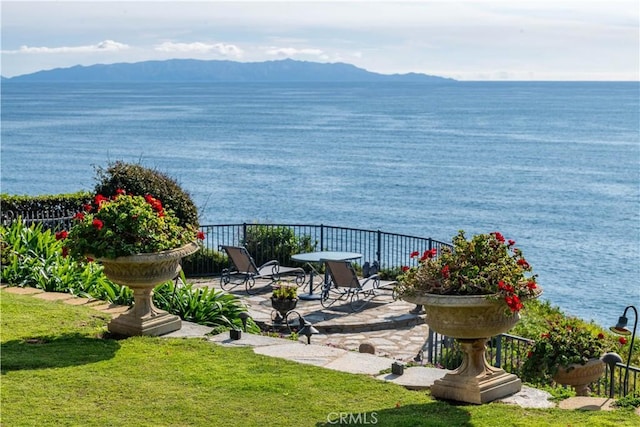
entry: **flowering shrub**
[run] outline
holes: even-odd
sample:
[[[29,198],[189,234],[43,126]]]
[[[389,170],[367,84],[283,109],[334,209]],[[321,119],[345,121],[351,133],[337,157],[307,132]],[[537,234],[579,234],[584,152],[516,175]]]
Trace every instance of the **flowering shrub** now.
[[[591,330],[578,319],[574,317],[566,317],[559,316],[548,321],[548,330],[543,332],[527,355],[522,372],[522,378],[530,382],[543,383],[548,382],[557,371],[559,367],[566,368],[573,364],[585,364],[591,359],[600,357],[604,352],[607,345],[606,337],[601,331]]]
[[[63,231],[56,234],[56,238],[65,242],[62,254],[77,257],[90,256],[100,258],[113,258],[141,253],[152,253],[177,248],[204,236],[193,226],[181,226],[172,211],[164,208],[161,201],[150,195],[143,196],[129,195],[122,189],[118,189],[117,194],[110,199],[100,195],[95,196],[94,203],[85,205],[83,211],[76,214],[73,219],[74,223],[69,232]]]
[[[399,278],[398,295],[413,296],[424,293],[447,295],[487,295],[491,298],[503,299],[511,312],[520,311],[524,299],[537,296],[541,292],[537,285],[535,275],[530,275],[532,268],[523,256],[522,251],[515,247],[515,241],[506,239],[498,232],[475,235],[470,241],[466,239],[462,230],[453,239],[453,249],[447,247],[442,248],[438,256],[436,248],[423,253],[413,252],[410,257],[419,259],[418,265],[413,267],[403,267],[403,273]]]

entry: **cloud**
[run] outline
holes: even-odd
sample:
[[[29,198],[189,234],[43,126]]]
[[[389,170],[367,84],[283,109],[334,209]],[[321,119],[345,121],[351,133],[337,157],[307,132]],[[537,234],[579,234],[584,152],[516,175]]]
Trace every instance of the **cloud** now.
[[[169,52],[192,53],[203,53],[216,52],[222,55],[240,58],[244,54],[243,50],[234,45],[221,43],[209,44],[200,42],[184,43],[165,42],[155,46],[155,50],[159,52]]]
[[[31,47],[24,45],[17,50],[3,50],[2,54],[40,54],[79,53],[108,52],[115,52],[129,49],[128,45],[111,40],[106,40],[94,45],[74,46],[52,47]]]
[[[321,49],[307,48],[300,49],[291,47],[281,48],[271,47],[264,52],[269,55],[284,57],[290,57],[300,55],[306,55],[315,56],[321,58],[325,58],[328,56]]]

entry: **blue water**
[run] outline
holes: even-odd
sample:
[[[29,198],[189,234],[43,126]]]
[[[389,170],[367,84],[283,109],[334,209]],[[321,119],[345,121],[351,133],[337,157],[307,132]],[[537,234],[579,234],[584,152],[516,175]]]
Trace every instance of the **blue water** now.
[[[447,241],[462,228],[469,234],[497,230],[516,241],[538,274],[547,299],[567,312],[610,326],[628,304],[640,305],[640,95],[638,83],[535,83],[461,82],[438,85],[394,84],[109,84],[29,84],[7,83],[2,85],[1,192],[13,194],[51,194],[93,189],[95,165],[105,166],[109,161],[123,160],[155,167],[177,179],[198,203],[203,225],[259,221],[279,223],[319,223],[416,235]]]

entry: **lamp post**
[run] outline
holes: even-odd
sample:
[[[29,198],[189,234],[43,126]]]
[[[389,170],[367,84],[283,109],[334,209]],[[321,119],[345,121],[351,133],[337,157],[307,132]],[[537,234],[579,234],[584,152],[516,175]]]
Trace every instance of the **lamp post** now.
[[[628,385],[629,369],[631,358],[638,320],[638,312],[635,306],[629,306],[625,307],[623,314],[619,319],[617,325],[610,327],[611,331],[617,334],[626,336],[630,335],[632,336],[628,355],[625,374],[624,381],[624,397],[628,392]],[[628,319],[626,316],[629,309],[633,309],[635,316],[635,320],[633,330],[632,332],[626,327],[628,323]]]
[[[285,318],[287,326],[291,331],[291,326],[289,320],[289,315],[295,313],[298,317],[299,327],[298,334],[303,335],[307,337],[307,344],[311,344],[311,336],[320,333],[317,329],[299,313],[296,311],[292,310],[287,313]]]
[[[239,319],[240,318],[243,325],[243,329],[246,334],[247,331],[247,321],[249,317],[250,319],[250,315],[245,311],[238,314]]]
[[[610,375],[609,382],[609,397],[612,398],[614,397],[614,372],[616,364],[622,362],[622,358],[616,353],[612,352],[608,352],[601,357],[601,360],[609,366],[609,371]]]

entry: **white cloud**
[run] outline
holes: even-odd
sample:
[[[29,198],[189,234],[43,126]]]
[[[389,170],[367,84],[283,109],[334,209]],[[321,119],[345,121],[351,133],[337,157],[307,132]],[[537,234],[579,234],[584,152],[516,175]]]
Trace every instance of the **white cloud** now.
[[[40,54],[44,53],[48,54],[71,53],[81,53],[104,52],[115,52],[125,50],[129,48],[128,45],[111,40],[106,40],[94,45],[74,46],[50,47],[32,47],[24,45],[16,50],[3,50],[2,54]]]
[[[184,43],[165,42],[155,46],[154,49],[159,52],[199,53],[212,53],[210,52],[218,53],[225,56],[229,56],[239,58],[244,54],[243,50],[234,45],[221,43],[209,44],[200,42]]]
[[[279,48],[275,47],[271,47],[264,52],[268,55],[283,57],[289,57],[302,55],[306,55],[313,56],[321,58],[325,58],[328,56],[321,49],[307,48],[302,48],[302,49],[290,47]]]

